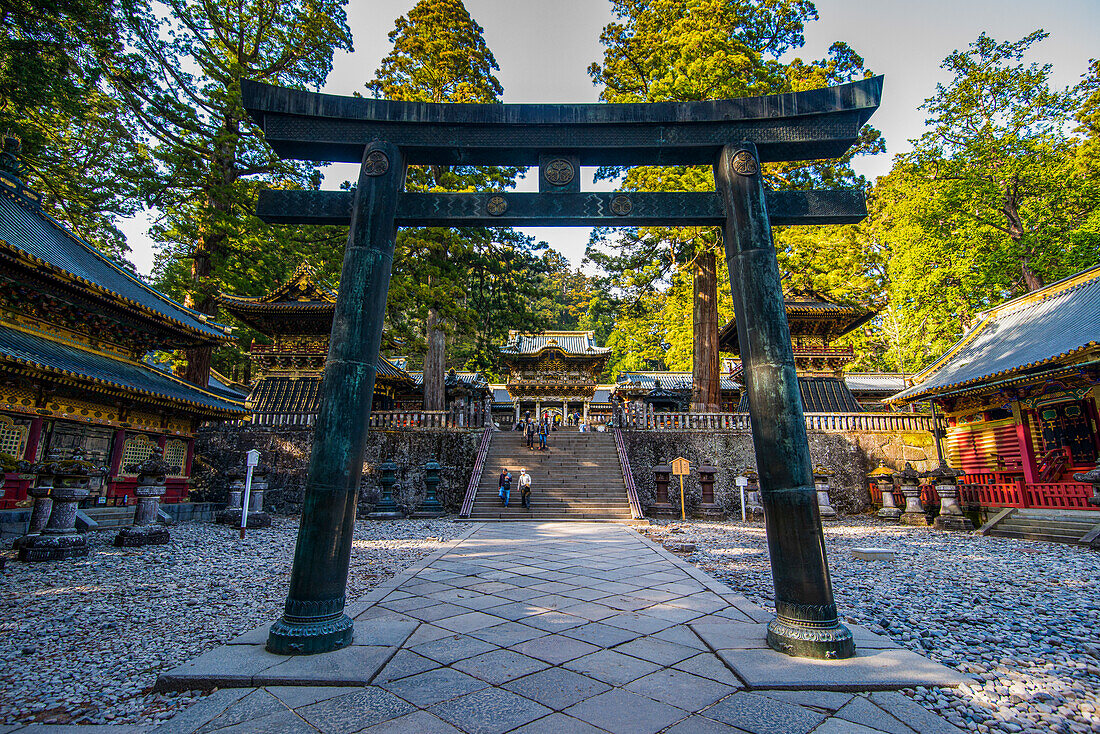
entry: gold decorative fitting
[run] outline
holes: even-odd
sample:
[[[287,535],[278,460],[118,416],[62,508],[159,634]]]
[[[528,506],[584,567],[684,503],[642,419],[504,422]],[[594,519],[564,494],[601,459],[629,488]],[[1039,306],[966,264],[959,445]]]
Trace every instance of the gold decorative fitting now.
[[[628,214],[632,211],[633,205],[631,199],[625,195],[618,195],[613,197],[610,203],[611,211],[618,216],[624,216]]]
[[[574,167],[568,160],[561,158],[551,160],[547,165],[544,176],[547,181],[552,184],[558,186],[563,186],[569,184],[573,179],[575,175],[575,171]]]
[[[388,156],[382,151],[376,150],[369,153],[362,165],[363,173],[369,176],[379,176],[388,171],[389,165],[389,161]]]
[[[493,195],[487,200],[486,208],[489,214],[493,216],[499,216],[507,211],[508,205],[503,196],[497,195]]]
[[[735,172],[743,176],[751,176],[756,174],[759,170],[758,164],[754,156],[747,150],[740,150],[735,153],[732,162],[732,166]]]

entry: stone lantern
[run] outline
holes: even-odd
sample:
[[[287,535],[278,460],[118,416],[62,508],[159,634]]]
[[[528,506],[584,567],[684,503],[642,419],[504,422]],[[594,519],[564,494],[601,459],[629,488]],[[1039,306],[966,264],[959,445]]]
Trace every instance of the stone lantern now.
[[[714,494],[714,490],[715,478],[718,470],[717,467],[708,465],[700,465],[698,469],[701,494],[701,499],[700,512],[704,518],[721,518],[724,514],[721,508],[715,503]]]
[[[746,510],[747,516],[753,519],[764,517],[764,508],[761,500],[757,474],[754,467],[748,467],[742,475],[749,481],[746,490]]]
[[[425,474],[424,478],[426,489],[426,495],[425,499],[413,516],[419,518],[430,518],[439,517],[445,515],[445,509],[438,498],[438,491],[441,480],[441,465],[432,459],[426,463],[424,468]]]
[[[225,508],[217,512],[215,516],[216,522],[227,525],[239,525],[242,511],[242,500],[244,489],[245,467],[239,467],[227,473],[227,477],[230,481],[228,492],[228,502]]]
[[[671,465],[661,464],[653,466],[655,480],[656,494],[654,503],[649,508],[649,514],[658,517],[671,517],[676,515],[669,499],[668,490],[671,474]]]
[[[79,502],[88,496],[91,477],[105,475],[106,470],[84,460],[82,450],[77,447],[69,459],[48,461],[37,473],[51,475],[53,484],[49,494],[53,505],[47,522],[41,533],[28,539],[19,546],[19,561],[35,561],[60,560],[86,556],[88,552],[86,535],[76,530],[75,523]]]
[[[882,496],[882,506],[876,515],[881,519],[891,522],[898,522],[902,513],[901,509],[897,507],[894,494],[894,486],[893,481],[894,471],[887,467],[883,461],[879,466],[866,475],[875,483]]]
[[[905,508],[900,518],[902,524],[918,526],[926,526],[930,525],[926,516],[924,508],[921,502],[919,480],[921,476],[908,461],[902,470],[894,475],[896,481],[900,484],[900,488],[905,500]]]
[[[937,469],[924,473],[923,477],[932,479],[940,499],[940,512],[934,522],[934,528],[941,530],[973,531],[974,527],[972,523],[962,512],[959,502],[958,476],[962,476],[964,472],[941,464]]]
[[[61,458],[57,453],[49,456],[47,461],[30,467],[29,472],[37,476],[34,486],[28,489],[28,493],[34,500],[27,533],[14,541],[13,549],[18,550],[33,538],[39,536],[46,525],[50,515],[53,503],[51,495],[54,479],[54,464]]]
[[[175,468],[168,465],[163,458],[163,448],[156,446],[148,458],[142,462],[125,466],[125,472],[137,474],[137,484],[135,488],[137,503],[132,527],[122,528],[114,540],[114,545],[120,547],[135,547],[149,545],[167,544],[170,539],[169,530],[158,522],[160,498],[166,493],[166,479],[168,472]]]
[[[837,511],[831,506],[829,492],[829,478],[833,472],[827,468],[822,466],[817,466],[813,471],[815,487],[820,515],[823,520],[833,520],[837,519]]]
[[[371,519],[383,520],[388,519],[402,519],[404,514],[395,502],[393,495],[393,489],[396,483],[396,477],[397,465],[392,462],[385,462],[379,465],[380,476],[379,481],[381,488],[381,496],[378,503],[374,507],[372,512],[367,516]]]

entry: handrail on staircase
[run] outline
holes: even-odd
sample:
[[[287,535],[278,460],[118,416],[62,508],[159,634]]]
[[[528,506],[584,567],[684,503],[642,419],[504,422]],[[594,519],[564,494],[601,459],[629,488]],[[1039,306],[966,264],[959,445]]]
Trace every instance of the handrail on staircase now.
[[[482,439],[479,446],[477,458],[472,472],[459,517],[467,518],[471,515],[473,506],[479,485],[488,451],[494,430],[491,426],[485,428]]]
[[[616,446],[627,490],[628,499],[631,509],[632,519],[640,520],[644,518],[640,502],[638,498],[636,488],[633,477],[621,432],[617,424],[615,425],[614,432]]]

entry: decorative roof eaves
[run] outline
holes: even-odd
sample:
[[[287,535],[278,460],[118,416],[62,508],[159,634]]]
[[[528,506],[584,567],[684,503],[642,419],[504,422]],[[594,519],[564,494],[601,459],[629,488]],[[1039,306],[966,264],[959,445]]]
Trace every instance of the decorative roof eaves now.
[[[103,258],[113,267],[146,290],[171,303],[182,310],[195,314],[195,319],[211,330],[208,331],[162,313],[64,269],[32,254],[0,238],[0,247],[5,248],[18,259],[46,272],[49,276],[61,280],[70,280],[100,296],[121,306],[138,311],[149,317],[211,340],[229,343],[233,338],[228,332],[228,326],[210,321],[201,321],[198,313],[153,290],[115,264]],[[223,333],[216,333],[215,329],[220,329]]]
[[[1100,346],[1095,340],[1076,348],[1045,359],[958,382],[918,391],[910,392],[920,387],[919,383],[885,399],[881,402],[892,404],[912,402],[920,398],[942,397],[961,392],[970,392],[970,389],[963,389],[972,385],[974,390],[989,386],[984,383],[992,379],[1017,374],[1021,372],[1050,364],[1056,361],[1082,353],[1090,348]],[[1020,375],[1012,381],[1024,381],[1035,378],[1034,374]],[[1078,365],[1066,365],[1065,370],[1074,369]],[[997,381],[997,383],[1005,382],[1004,378]]]

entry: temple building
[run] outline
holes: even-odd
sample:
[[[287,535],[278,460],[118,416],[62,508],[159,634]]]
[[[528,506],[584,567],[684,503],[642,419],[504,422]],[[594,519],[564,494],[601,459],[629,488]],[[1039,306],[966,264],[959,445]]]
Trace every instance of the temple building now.
[[[952,467],[965,471],[975,483],[1023,484],[1022,506],[1085,507],[1082,498],[1090,494],[1086,485],[1074,484],[1072,474],[1094,467],[1100,450],[1098,402],[1100,398],[1100,266],[1096,266],[996,307],[980,315],[975,326],[941,357],[909,381],[909,386],[889,399],[898,406],[918,401],[931,401],[947,416],[946,455]]]
[[[238,319],[269,339],[270,343],[251,342],[250,356],[257,373],[247,400],[255,425],[312,425],[319,407],[320,389],[336,301],[336,292],[318,281],[315,270],[303,262],[289,279],[264,296],[252,298],[223,293],[218,297],[221,307]],[[406,357],[379,357],[371,411],[421,411],[423,406],[423,373],[406,371]],[[472,425],[483,412],[489,393],[488,383],[478,374],[452,371],[445,378],[448,409],[462,416],[462,425]]]
[[[609,348],[597,346],[592,331],[547,331],[529,335],[511,329],[507,342],[500,351],[507,370],[507,382],[502,386],[494,386],[494,406],[502,423],[512,423],[529,413],[532,417],[545,415],[566,417],[571,414],[581,414],[582,418],[597,422],[606,422],[611,415],[610,394],[611,386],[599,382],[611,353]],[[500,415],[507,410],[511,415]]]
[[[864,408],[847,385],[843,369],[854,357],[854,349],[850,346],[839,346],[832,344],[835,340],[868,322],[876,312],[861,307],[839,304],[814,291],[806,290],[787,293],[785,297],[786,310],[790,331],[803,408],[805,413],[836,413],[863,412]],[[727,323],[719,332],[719,351],[739,355],[740,349],[735,319]],[[748,412],[747,395],[742,394],[738,408],[738,412]],[[738,371],[734,376],[744,382]]]
[[[57,453],[66,459],[75,448],[108,470],[105,479],[95,481],[88,503],[119,504],[131,497],[138,478],[125,467],[146,460],[158,445],[173,468],[164,502],[180,501],[187,496],[196,430],[202,422],[242,418],[247,412],[240,395],[216,381],[205,387],[191,385],[145,358],[152,352],[203,346],[217,347],[232,341],[227,329],[157,291],[44,212],[38,194],[22,184],[8,159],[8,169],[0,172],[0,456],[8,468],[13,458],[36,462]],[[0,494],[0,508],[13,508],[25,502],[29,476],[10,473]]]
[[[269,339],[271,343],[251,342],[250,356],[258,374],[252,384],[247,403],[255,425],[312,425],[319,406],[320,390],[335,307],[336,293],[318,282],[315,271],[303,262],[288,280],[261,297],[245,297],[222,293],[217,299],[223,309]],[[393,410],[398,393],[414,386],[410,374],[380,357],[375,383],[373,410]]]
[[[647,408],[652,412],[687,412],[690,406],[693,384],[693,374],[689,372],[659,371],[621,372],[614,387],[614,395],[632,406],[633,410],[643,410]],[[720,383],[720,412],[735,412],[739,403],[742,386],[729,374],[723,373]]]

